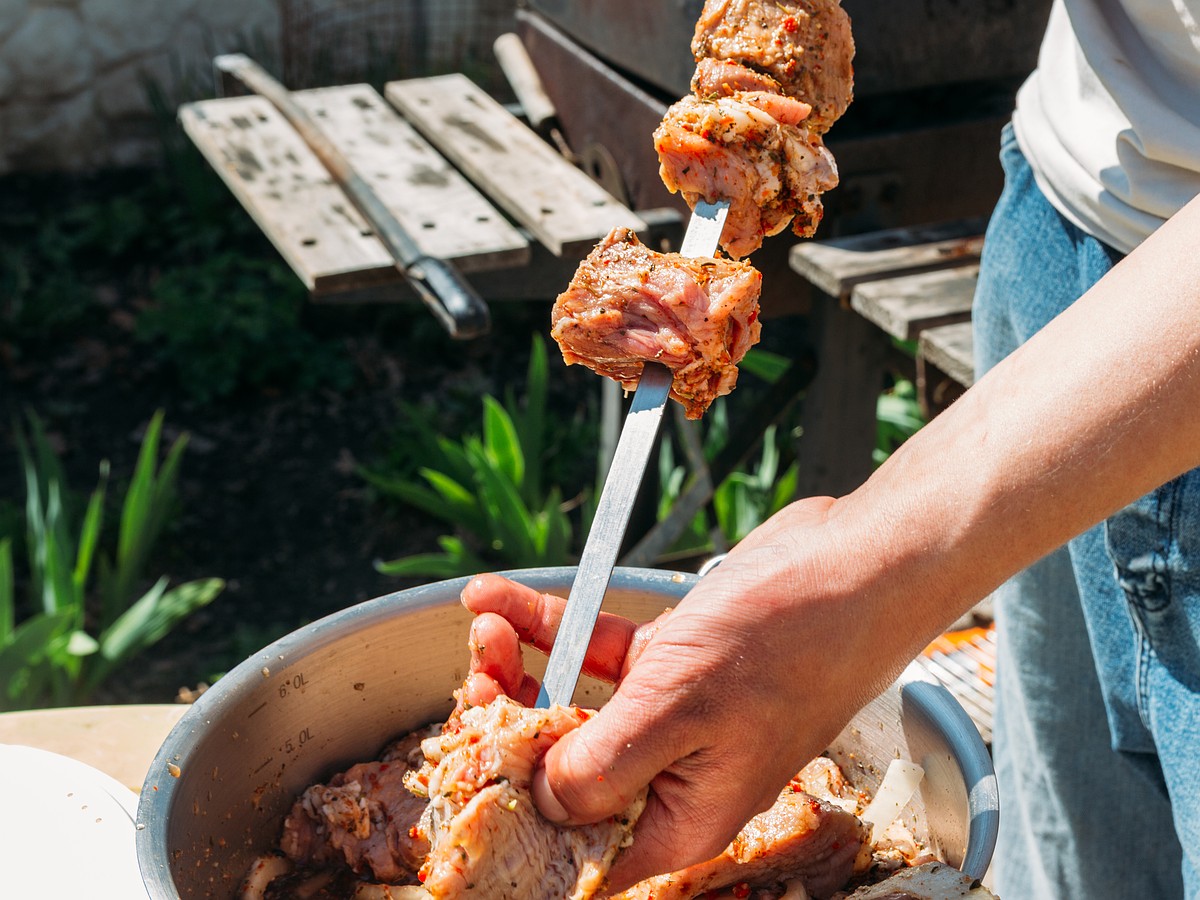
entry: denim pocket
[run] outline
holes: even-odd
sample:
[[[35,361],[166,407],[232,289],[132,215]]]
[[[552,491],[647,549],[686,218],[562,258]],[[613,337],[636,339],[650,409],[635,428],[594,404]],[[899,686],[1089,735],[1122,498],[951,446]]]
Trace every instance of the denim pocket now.
[[[1105,524],[1106,548],[1115,568],[1115,574],[1137,625],[1162,665],[1191,690],[1200,690],[1200,573],[1194,561],[1200,558],[1200,470],[1195,470],[1151,492],[1111,517]]]

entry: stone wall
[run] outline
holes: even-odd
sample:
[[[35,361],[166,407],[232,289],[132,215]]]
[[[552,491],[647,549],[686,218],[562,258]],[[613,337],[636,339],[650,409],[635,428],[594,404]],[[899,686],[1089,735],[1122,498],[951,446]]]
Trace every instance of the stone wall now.
[[[158,130],[178,104],[212,92],[211,58],[218,53],[244,51],[296,87],[327,83],[409,76],[403,63],[417,60],[424,69],[444,69],[478,52],[511,21],[515,0],[0,0],[0,175],[18,171],[86,171],[154,162],[159,148]],[[164,102],[156,117],[147,87],[151,85]]]

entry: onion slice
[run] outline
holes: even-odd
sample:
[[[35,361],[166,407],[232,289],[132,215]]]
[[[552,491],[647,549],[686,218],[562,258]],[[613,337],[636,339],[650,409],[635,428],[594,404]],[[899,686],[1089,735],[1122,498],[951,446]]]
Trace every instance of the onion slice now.
[[[924,776],[924,769],[915,763],[901,759],[894,759],[890,763],[879,787],[871,801],[859,818],[872,826],[871,845],[877,844],[883,837],[885,832],[916,792]]]

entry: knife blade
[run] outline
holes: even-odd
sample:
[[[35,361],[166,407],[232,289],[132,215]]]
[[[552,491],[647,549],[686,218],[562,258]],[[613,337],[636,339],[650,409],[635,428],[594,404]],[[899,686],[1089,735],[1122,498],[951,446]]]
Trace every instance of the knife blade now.
[[[646,363],[624,424],[550,654],[537,702],[538,708],[571,703],[590,641],[662,418],[674,373],[659,363]],[[716,252],[729,209],[728,201],[709,202],[697,202],[679,251],[684,256],[713,256]]]

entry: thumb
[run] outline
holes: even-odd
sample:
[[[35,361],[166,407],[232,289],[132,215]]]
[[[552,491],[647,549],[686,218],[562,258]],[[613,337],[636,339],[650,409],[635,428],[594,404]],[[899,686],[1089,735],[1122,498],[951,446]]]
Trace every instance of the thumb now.
[[[625,810],[658,773],[675,761],[679,756],[653,737],[654,731],[646,717],[646,704],[630,702],[620,691],[591,718],[552,745],[535,773],[532,787],[535,803],[546,818],[559,824],[581,824],[597,822]]]

